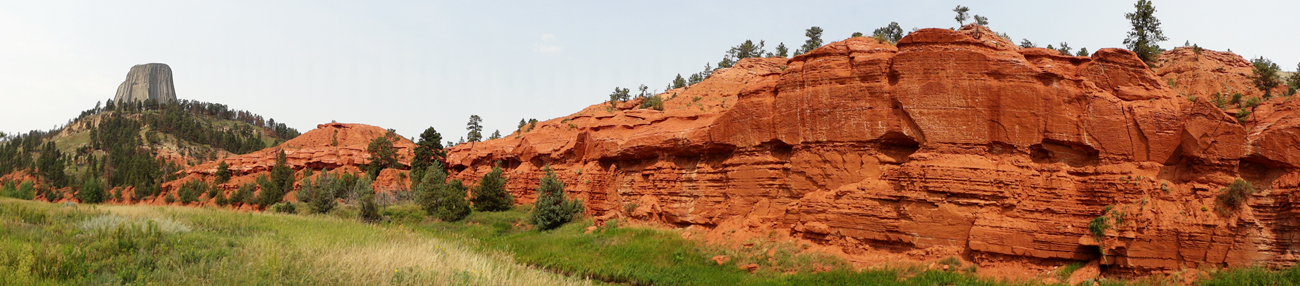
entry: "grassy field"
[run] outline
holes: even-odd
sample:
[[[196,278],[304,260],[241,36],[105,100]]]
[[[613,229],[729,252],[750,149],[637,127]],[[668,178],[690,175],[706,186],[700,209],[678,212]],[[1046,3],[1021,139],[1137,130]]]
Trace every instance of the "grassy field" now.
[[[590,221],[577,221],[551,231],[537,231],[522,222],[528,214],[523,208],[497,213],[474,213],[464,221],[449,223],[428,219],[413,205],[394,206],[384,210],[389,222],[368,225],[355,220],[355,211],[345,207],[328,215],[302,215],[240,212],[204,208],[55,204],[0,198],[0,285],[112,285],[135,284],[192,285],[602,285],[607,283],[627,285],[1037,285],[1033,283],[979,279],[965,272],[975,269],[942,271],[913,268],[853,271],[839,258],[799,253],[797,245],[760,240],[745,249],[722,249],[683,239],[677,231],[620,226],[615,221],[586,234]],[[1279,271],[1250,268],[1216,272],[1199,285],[1300,285],[1300,271],[1295,268]],[[1100,285],[1158,285],[1162,283],[1129,283],[1111,280]],[[760,266],[754,274],[736,266],[750,262]],[[720,265],[709,258],[724,254],[732,259]]]
[[[504,251],[513,254],[517,261],[563,273],[614,283],[637,285],[1030,285],[1034,284],[980,279],[960,271],[928,271],[922,268],[860,271],[849,270],[846,262],[837,258],[812,254],[799,254],[795,245],[758,241],[753,247],[739,250],[710,247],[692,240],[682,239],[679,232],[635,227],[619,227],[608,224],[590,233],[585,233],[590,221],[578,221],[547,232],[533,230],[522,224],[527,214],[521,207],[511,211],[496,213],[474,213],[461,223],[427,222],[413,226],[434,236],[463,241],[485,251]],[[750,263],[759,264],[760,270],[753,274],[737,266]],[[733,259],[721,265],[710,259],[715,255],[727,255]],[[819,266],[833,271],[816,273],[812,271]]]
[[[195,208],[132,206],[71,206],[0,198],[0,285],[118,285],[122,284],[209,285],[591,285],[590,281],[571,278],[528,267],[513,261],[509,255],[468,248],[461,244],[431,237],[400,226],[387,227],[322,216],[237,213],[233,211]]]

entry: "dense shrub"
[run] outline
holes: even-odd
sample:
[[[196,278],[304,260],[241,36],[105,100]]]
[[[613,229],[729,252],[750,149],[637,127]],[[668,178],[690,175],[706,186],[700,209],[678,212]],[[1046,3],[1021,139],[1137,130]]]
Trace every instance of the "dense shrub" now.
[[[544,168],[545,174],[542,178],[537,190],[537,199],[529,218],[529,222],[540,229],[545,230],[553,229],[558,227],[573,220],[574,216],[581,213],[583,209],[581,200],[569,200],[565,198],[563,183],[558,179],[549,166]]]
[[[476,211],[485,211],[492,212],[509,210],[513,205],[513,196],[505,188],[507,179],[502,176],[503,170],[498,166],[494,166],[490,172],[484,175],[480,181],[478,186],[474,188],[472,192],[473,196],[471,200]]]
[[[1265,91],[1265,97],[1270,96],[1269,91],[1274,88],[1282,84],[1280,77],[1280,66],[1268,59],[1261,56],[1261,57],[1252,60],[1252,68],[1253,76],[1252,80],[1258,89]]]
[[[19,186],[15,187],[13,181],[8,181],[0,195],[18,199],[31,200],[36,197],[36,193],[32,183],[26,181],[22,182]]]
[[[327,213],[336,206],[336,189],[340,188],[339,181],[332,172],[326,171],[313,181],[309,183],[305,178],[302,188],[298,194],[304,198],[302,200],[309,202],[309,208],[312,213]]]
[[[375,197],[373,193],[365,193],[360,197],[360,202],[359,218],[364,222],[368,222],[372,223],[381,221],[382,219],[378,205],[375,201]]]
[[[269,208],[272,212],[281,213],[296,214],[297,212],[295,205],[291,203],[287,202],[281,202],[273,205]]]
[[[234,205],[239,206],[250,203],[252,200],[255,187],[253,183],[248,183],[240,186],[229,198],[228,203]]]
[[[370,156],[370,162],[364,166],[370,179],[375,179],[383,169],[390,168],[394,168],[398,165],[397,156],[397,152],[392,142],[398,141],[398,137],[393,130],[389,130],[385,135],[374,138],[367,146],[367,151]]]
[[[192,180],[181,185],[177,192],[179,200],[183,204],[188,204],[195,201],[204,193],[209,193],[211,188],[207,182],[200,180]]]
[[[229,165],[223,160],[219,164],[216,173],[216,177],[215,184],[221,184],[225,183],[229,181],[232,175],[232,171],[229,169]]]
[[[659,96],[648,96],[643,102],[640,107],[643,108],[647,108],[662,111],[664,110],[664,103],[663,99]]]
[[[1237,179],[1228,186],[1222,189],[1217,197],[1218,209],[1220,212],[1225,214],[1230,211],[1239,209],[1256,190],[1250,182],[1241,179]]]
[[[265,208],[271,205],[282,201],[287,193],[293,189],[294,171],[287,166],[285,152],[280,150],[276,164],[272,167],[270,177],[262,176],[257,179],[257,183],[262,189],[255,201],[261,208]]]
[[[103,182],[97,178],[89,178],[84,180],[80,191],[78,192],[76,197],[83,203],[100,203],[104,201],[107,196]]]
[[[469,215],[470,211],[469,205],[465,198],[466,190],[461,181],[455,180],[449,183],[445,183],[447,175],[443,170],[443,166],[438,162],[434,162],[421,180],[420,187],[416,190],[420,205],[425,212],[444,221],[458,221]]]

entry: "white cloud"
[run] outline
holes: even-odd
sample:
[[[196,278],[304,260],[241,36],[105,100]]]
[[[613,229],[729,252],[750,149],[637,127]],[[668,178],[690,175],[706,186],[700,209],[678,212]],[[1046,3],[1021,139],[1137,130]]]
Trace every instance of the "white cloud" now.
[[[536,52],[547,53],[553,53],[562,51],[562,46],[537,43],[534,44]]]
[[[538,43],[534,43],[535,51],[542,53],[553,53],[562,51],[562,46],[548,43],[555,39],[555,35],[549,33],[545,33],[540,36],[541,42]]]

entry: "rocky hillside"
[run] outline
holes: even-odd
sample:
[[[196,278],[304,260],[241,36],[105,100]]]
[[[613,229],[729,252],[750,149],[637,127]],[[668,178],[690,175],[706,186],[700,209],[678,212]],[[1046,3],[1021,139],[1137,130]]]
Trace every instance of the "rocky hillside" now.
[[[233,175],[229,182],[216,186],[224,192],[222,196],[229,196],[241,185],[254,182],[257,177],[269,174],[281,151],[285,153],[286,165],[295,171],[295,179],[301,179],[304,169],[350,173],[363,173],[360,168],[371,160],[367,149],[368,145],[377,137],[384,136],[388,131],[379,127],[361,124],[328,123],[318,125],[317,128],[276,146],[246,154],[228,157],[192,166],[178,172],[179,178],[164,184],[164,193],[176,193],[184,182],[196,181],[215,182],[219,165],[223,162],[227,164]],[[387,169],[376,178],[375,187],[381,191],[389,191],[406,188],[411,182],[405,176],[407,171],[392,169]],[[393,146],[396,150],[398,163],[405,166],[410,164],[414,143],[408,139],[397,136]],[[163,204],[164,200],[162,195],[149,200],[150,203]],[[200,204],[215,204],[214,198],[206,197]],[[287,200],[297,200],[291,193]]]
[[[155,196],[162,182],[173,179],[176,171],[191,165],[263,149],[298,135],[298,131],[252,113],[230,109],[226,105],[185,100],[162,102],[148,100],[96,105],[57,130],[33,131],[0,143],[0,175],[15,173],[30,174],[41,190],[43,199],[54,201],[71,198],[86,180],[98,180],[110,188],[128,188],[134,196]]]
[[[603,219],[623,217],[709,231],[773,232],[821,244],[850,256],[925,259],[955,255],[982,265],[1002,263],[1046,267],[1077,261],[1097,261],[1113,273],[1148,273],[1197,266],[1289,265],[1297,259],[1295,204],[1291,194],[1300,189],[1296,102],[1279,96],[1263,102],[1242,122],[1204,95],[1229,89],[1251,95],[1236,55],[1206,51],[1194,57],[1182,48],[1168,52],[1154,72],[1128,50],[1102,48],[1090,57],[1076,57],[1041,48],[1022,49],[982,27],[972,24],[959,30],[925,29],[913,32],[895,45],[861,37],[832,43],[794,58],[746,59],[696,85],[658,95],[665,100],[664,111],[637,108],[638,102],[594,105],[572,115],[545,121],[500,139],[449,148],[448,165],[459,179],[474,181],[500,160],[510,179],[508,187],[523,204],[531,201],[544,165],[556,170],[570,194],[585,201],[590,215]],[[1259,190],[1246,196],[1240,208],[1224,204],[1220,191],[1240,177]]]

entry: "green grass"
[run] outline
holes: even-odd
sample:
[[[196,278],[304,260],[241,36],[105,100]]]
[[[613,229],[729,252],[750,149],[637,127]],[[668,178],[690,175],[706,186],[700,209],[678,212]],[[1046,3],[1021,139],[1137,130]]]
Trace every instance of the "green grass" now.
[[[604,226],[589,234],[584,233],[591,222],[586,220],[568,224],[551,231],[532,230],[520,223],[528,215],[523,209],[517,208],[508,212],[491,213],[475,212],[463,221],[453,223],[435,222],[415,226],[436,236],[461,240],[477,245],[485,251],[504,251],[513,254],[517,261],[575,276],[588,277],[606,282],[636,285],[1023,285],[977,278],[966,273],[912,269],[853,271],[839,258],[810,254],[801,254],[780,243],[755,243],[757,251],[730,250],[710,247],[692,240],[682,239],[676,231],[633,227]],[[720,266],[709,258],[719,254],[729,254],[733,260]],[[761,270],[752,274],[736,266],[745,263],[758,263]],[[834,271],[817,273],[811,270],[814,263],[833,267]],[[768,259],[766,249],[779,249]],[[795,274],[784,274],[788,270],[800,271]]]
[[[1226,285],[1265,286],[1271,286],[1300,285],[1300,267],[1293,267],[1276,271],[1271,271],[1257,267],[1251,267],[1249,268],[1243,268],[1219,271],[1212,274],[1210,279],[1197,283],[1198,285],[1213,286]]]
[[[322,216],[241,213],[225,210],[175,207],[127,206],[71,206],[0,198],[0,285],[106,285],[110,284],[203,285],[591,285],[590,281],[570,278],[521,265],[502,253],[487,253],[456,243],[430,237],[400,226],[387,227]]]
[[[1037,285],[1032,282],[1001,281],[977,278],[966,269],[952,267],[954,271],[927,270],[922,266],[857,271],[837,257],[802,253],[803,246],[760,237],[750,246],[732,250],[681,238],[680,231],[622,226],[616,220],[587,234],[590,220],[581,220],[550,231],[538,231],[523,223],[528,215],[524,208],[494,213],[476,212],[461,222],[441,222],[425,217],[416,205],[396,205],[383,210],[389,221],[382,224],[360,224],[346,204],[328,215],[245,213],[219,209],[151,206],[65,205],[0,198],[0,285],[106,285],[110,284],[201,285],[585,285],[609,283],[634,285]],[[1271,271],[1258,268],[1219,270],[1197,285],[1300,285],[1300,268]],[[1100,285],[1158,285],[1164,282],[1105,280]],[[1064,266],[1055,274],[1067,277],[1081,264]],[[760,265],[755,274],[736,266],[750,262]],[[732,260],[720,265],[710,259],[715,255],[728,255]],[[955,258],[943,263],[960,264]]]

